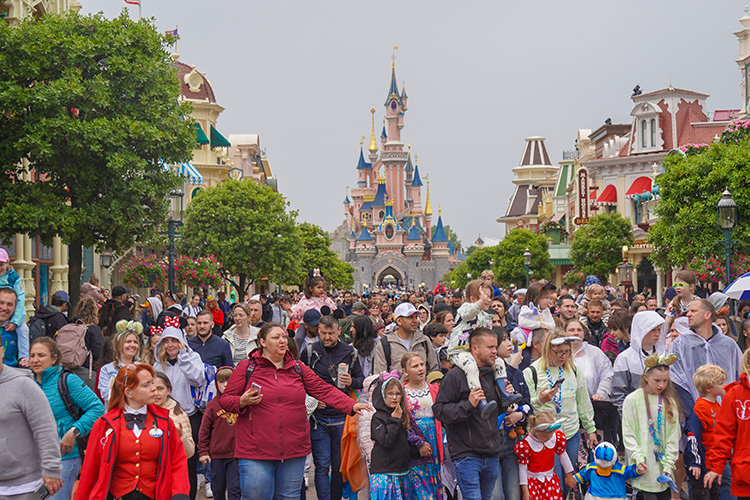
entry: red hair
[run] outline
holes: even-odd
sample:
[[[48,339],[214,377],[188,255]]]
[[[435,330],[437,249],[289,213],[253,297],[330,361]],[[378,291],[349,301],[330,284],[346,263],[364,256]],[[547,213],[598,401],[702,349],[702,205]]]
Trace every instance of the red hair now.
[[[117,374],[114,380],[110,394],[108,407],[108,411],[117,408],[124,409],[125,405],[125,392],[128,390],[133,390],[139,385],[139,375],[141,371],[146,371],[154,376],[154,370],[149,364],[136,364],[122,367]]]

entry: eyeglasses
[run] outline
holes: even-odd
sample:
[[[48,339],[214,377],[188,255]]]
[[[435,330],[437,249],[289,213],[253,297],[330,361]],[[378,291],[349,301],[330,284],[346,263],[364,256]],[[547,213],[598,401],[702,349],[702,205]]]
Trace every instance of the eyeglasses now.
[[[678,290],[689,286],[687,283],[675,283],[671,286],[676,289]]]
[[[567,350],[559,351],[552,349],[551,348],[551,352],[552,352],[559,357],[569,357],[571,354],[571,350]]]
[[[401,397],[401,393],[399,392],[390,392],[386,393],[386,396],[390,398],[399,398]]]

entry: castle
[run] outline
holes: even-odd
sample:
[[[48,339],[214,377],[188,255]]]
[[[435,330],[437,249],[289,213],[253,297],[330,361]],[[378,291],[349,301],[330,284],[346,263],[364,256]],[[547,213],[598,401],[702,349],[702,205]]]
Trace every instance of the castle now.
[[[404,84],[400,92],[396,80],[394,55],[390,87],[384,106],[386,110],[379,148],[375,137],[375,108],[371,109],[372,123],[368,154],[364,154],[364,141],[360,145],[360,153],[356,168],[359,181],[344,200],[345,221],[333,234],[333,248],[343,260],[350,263],[355,269],[354,275],[356,292],[365,292],[377,286],[396,285],[412,290],[434,287],[443,276],[458,265],[463,256],[450,242],[439,210],[436,225],[432,225],[433,211],[430,198],[429,179],[422,180],[416,155],[412,161],[411,146],[405,151],[401,137],[408,98]],[[426,195],[423,204],[422,191],[426,183]]]

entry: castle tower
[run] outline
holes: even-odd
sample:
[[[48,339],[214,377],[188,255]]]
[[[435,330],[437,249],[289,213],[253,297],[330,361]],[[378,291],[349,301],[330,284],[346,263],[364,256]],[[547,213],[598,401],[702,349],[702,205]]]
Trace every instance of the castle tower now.
[[[425,231],[428,239],[431,239],[432,236],[431,219],[433,212],[431,204],[430,193],[430,185],[429,176],[426,176],[427,187],[426,202],[424,213],[425,227]]]
[[[391,83],[385,105],[388,128],[386,147],[381,156],[387,181],[387,191],[391,194],[394,205],[394,216],[399,217],[405,213],[405,203],[403,186],[405,181],[405,174],[404,169],[409,155],[403,151],[403,144],[401,140],[401,132],[405,107],[402,97],[397,85],[395,73],[395,53],[393,57]]]

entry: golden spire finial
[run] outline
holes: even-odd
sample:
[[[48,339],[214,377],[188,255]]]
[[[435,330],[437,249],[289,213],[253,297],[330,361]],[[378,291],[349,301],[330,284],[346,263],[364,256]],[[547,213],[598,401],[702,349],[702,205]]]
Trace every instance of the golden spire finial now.
[[[361,136],[360,145],[362,149],[364,141],[365,140],[365,136]]]
[[[398,46],[394,46],[393,48],[392,61],[392,67],[395,68],[396,50],[400,49],[399,48]]]
[[[371,135],[370,142],[368,149],[372,152],[377,151],[378,148],[376,142],[374,128],[374,122],[375,110],[374,105],[371,109],[372,119]]]
[[[415,151],[415,165],[418,164],[418,155]]]
[[[439,203],[439,217],[441,217],[442,213],[441,205]]]

